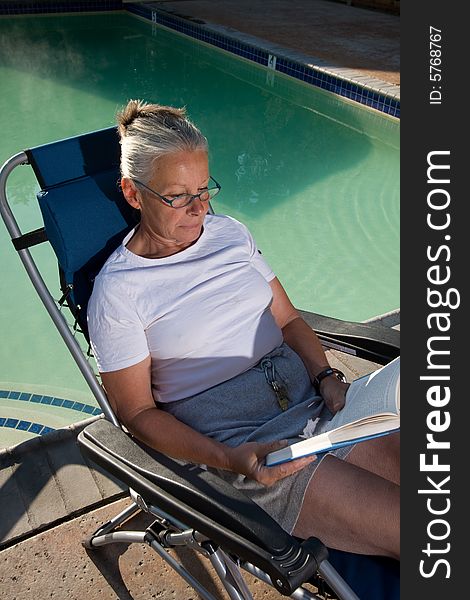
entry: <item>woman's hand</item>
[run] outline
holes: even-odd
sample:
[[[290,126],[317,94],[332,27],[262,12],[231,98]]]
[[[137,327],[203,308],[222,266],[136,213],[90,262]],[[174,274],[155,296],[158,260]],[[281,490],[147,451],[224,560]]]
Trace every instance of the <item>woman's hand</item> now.
[[[230,471],[242,474],[268,487],[280,480],[300,470],[316,459],[315,455],[301,458],[278,465],[266,467],[265,462],[265,456],[269,453],[287,446],[287,442],[285,440],[266,443],[249,442],[228,450],[229,465],[228,466]]]
[[[320,392],[328,409],[334,414],[343,408],[345,404],[345,397],[349,384],[341,382],[336,376],[332,375],[323,379],[320,384]]]

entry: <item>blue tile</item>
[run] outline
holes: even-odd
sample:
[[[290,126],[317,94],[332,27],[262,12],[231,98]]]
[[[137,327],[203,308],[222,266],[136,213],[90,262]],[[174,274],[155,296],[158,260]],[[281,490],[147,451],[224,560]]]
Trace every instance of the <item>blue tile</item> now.
[[[8,398],[9,392],[10,391],[4,390],[0,390],[0,398]]]
[[[32,422],[28,421],[21,420],[18,424],[16,428],[19,430],[23,430],[24,431],[28,430],[31,425],[31,423]]]
[[[17,425],[19,421],[18,419],[8,418],[3,426],[11,428],[16,428]]]
[[[9,399],[19,399],[20,393],[15,391],[10,391],[9,395]]]
[[[73,408],[73,406],[74,402],[69,400],[64,400],[63,405],[64,408]]]
[[[98,415],[102,413],[102,412],[101,408],[97,407],[99,408],[95,408],[93,412],[93,415]]]
[[[44,426],[38,423],[33,423],[30,428],[29,431],[29,432],[37,434],[40,434]]]
[[[62,2],[58,3],[50,2],[42,3],[16,2],[15,4],[3,2],[0,8],[0,14],[22,14],[60,12],[72,12],[77,11],[79,12],[91,10],[109,10],[122,9],[122,1],[117,0],[114,2],[95,2],[73,3]]]
[[[5,426],[6,418],[0,417],[0,427],[4,427]]]
[[[31,397],[31,394],[27,393],[21,393],[19,399],[20,400],[25,401],[29,401]]]
[[[94,408],[93,406],[88,405],[84,405],[83,411],[82,412],[89,414],[93,414]]]
[[[82,411],[84,404],[83,403],[75,402],[74,401],[73,407],[72,405],[73,410]]]
[[[51,432],[55,431],[55,429],[50,427],[44,426],[41,432],[41,435],[44,435]]]
[[[36,403],[40,403],[42,399],[42,395],[33,394],[31,397],[30,401]]]
[[[41,405],[42,404],[50,405],[52,402],[53,398],[50,396],[43,396],[41,401]]]
[[[62,406],[64,401],[63,399],[59,398],[53,398],[52,403],[52,405],[57,406]]]

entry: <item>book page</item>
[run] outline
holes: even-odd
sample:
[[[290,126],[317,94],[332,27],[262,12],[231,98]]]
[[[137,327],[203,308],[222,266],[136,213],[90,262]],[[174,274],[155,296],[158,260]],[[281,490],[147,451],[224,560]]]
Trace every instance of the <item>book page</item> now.
[[[400,356],[383,367],[352,382],[347,392],[345,407],[335,415],[328,424],[330,430],[313,436],[282,449],[271,453],[266,456],[266,465],[274,465],[307,454],[323,451],[335,446],[348,444],[353,440],[362,440],[384,434],[400,427]]]
[[[400,387],[400,357],[398,357],[385,366],[371,373],[352,382],[347,391],[345,407],[335,415],[331,421],[332,428],[336,428],[363,418],[382,413],[399,414],[400,410],[399,403],[400,397],[399,393]]]
[[[397,417],[393,417],[391,421],[386,419],[373,421],[369,423],[364,423],[355,427],[345,425],[343,428],[332,430],[293,444],[285,449],[278,451],[279,455],[285,450],[290,453],[290,457],[294,457],[302,456],[306,453],[320,452],[343,442],[354,440],[360,438],[368,438],[397,429],[401,426]]]

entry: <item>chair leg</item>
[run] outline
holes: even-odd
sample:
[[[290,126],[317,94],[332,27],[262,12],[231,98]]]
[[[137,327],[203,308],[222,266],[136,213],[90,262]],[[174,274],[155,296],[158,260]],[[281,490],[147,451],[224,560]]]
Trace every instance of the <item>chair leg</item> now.
[[[228,554],[201,535],[155,507],[147,507],[141,499],[131,494],[132,504],[99,528],[81,543],[87,549],[93,549],[113,543],[147,543],[166,562],[205,600],[218,600],[175,559],[169,554],[168,549],[173,547],[186,546],[201,553],[210,561],[228,595],[231,600],[254,600],[252,595],[240,571],[241,568],[268,584],[273,586],[269,576],[263,571],[249,563],[238,564]],[[336,571],[327,561],[323,561],[319,569],[321,575],[341,600],[358,600],[358,598]],[[158,519],[144,531],[128,531],[116,530],[119,526],[142,510]],[[322,596],[302,587],[294,591],[290,597],[296,600],[324,600]]]
[[[293,592],[289,597],[298,600],[325,600],[325,597],[310,590],[300,587]],[[256,577],[258,579],[271,586],[272,584],[270,577],[263,571],[257,567],[247,562],[243,562],[240,566],[249,573]],[[340,597],[338,597],[339,600],[344,600]]]
[[[327,560],[321,562],[318,570],[320,574],[339,597],[340,598],[346,600],[359,600],[358,596],[355,593]]]
[[[240,571],[239,567],[224,551],[219,548],[212,547],[208,548],[209,545],[205,545],[209,552],[209,559],[226,590],[231,600],[252,600],[253,597]]]
[[[103,544],[97,543],[97,538],[107,535],[128,519],[141,510],[141,508],[133,501],[132,504],[120,513],[103,525],[92,534],[83,540],[82,544],[85,548],[90,550],[98,546]],[[105,543],[112,543],[111,539],[110,541]]]
[[[200,584],[198,580],[193,577],[178,561],[169,554],[167,549],[160,544],[158,540],[153,537],[153,539],[147,537],[146,541],[155,552],[166,562],[171,566],[173,570],[177,573],[200,595],[203,600],[217,600],[207,589]]]

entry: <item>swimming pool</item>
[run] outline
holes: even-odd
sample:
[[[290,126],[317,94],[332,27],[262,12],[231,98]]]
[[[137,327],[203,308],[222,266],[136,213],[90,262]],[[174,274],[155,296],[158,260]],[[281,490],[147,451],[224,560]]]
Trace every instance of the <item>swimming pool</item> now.
[[[178,106],[186,105],[190,116],[208,136],[211,152],[211,171],[224,188],[214,204],[215,211],[231,214],[248,225],[297,307],[347,319],[362,320],[399,307],[399,125],[398,121],[214,49],[126,14],[0,18],[0,79],[7,82],[0,99],[0,161],[24,148],[113,124],[115,111],[133,96]],[[4,231],[0,228],[3,268],[0,317],[2,334],[0,391],[39,395],[97,407],[38,300]],[[21,227],[28,231],[39,225],[34,196],[37,187],[28,171],[16,170],[8,187]],[[49,282],[55,281],[56,262],[45,246],[32,250]],[[83,414],[69,415],[63,405],[52,407],[61,416],[81,421]],[[26,412],[21,420],[35,422]]]

